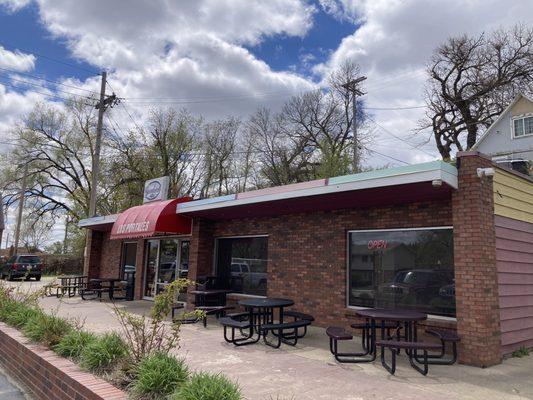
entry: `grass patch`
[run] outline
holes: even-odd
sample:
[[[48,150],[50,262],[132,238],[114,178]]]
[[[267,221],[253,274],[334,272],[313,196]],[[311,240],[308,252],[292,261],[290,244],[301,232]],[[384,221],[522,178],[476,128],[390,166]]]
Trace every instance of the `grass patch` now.
[[[242,398],[241,390],[237,384],[231,381],[226,377],[220,374],[199,373],[194,375],[193,375],[188,383],[176,391],[171,398],[173,400],[241,400]]]
[[[81,353],[81,366],[93,372],[103,372],[111,370],[117,363],[129,353],[123,340],[115,333],[108,333],[87,344]]]
[[[187,381],[189,374],[188,369],[184,362],[170,355],[162,353],[155,353],[139,361],[136,371],[136,378],[131,388],[134,394],[140,398],[147,399],[156,399],[165,398],[174,392]]]
[[[83,351],[88,345],[97,340],[96,335],[85,331],[71,330],[65,335],[64,335],[53,349],[58,355],[76,360],[79,360]]]
[[[517,350],[512,353],[512,357],[519,358],[525,357],[530,355],[530,350],[527,348],[523,346]]]
[[[72,330],[72,326],[65,320],[54,315],[47,315],[41,312],[39,312],[28,319],[23,328],[23,333],[30,339],[37,342],[40,342],[51,348],[57,345],[63,337]]]
[[[21,303],[14,302],[11,306],[8,306],[6,311],[8,314],[6,315],[5,322],[10,325],[16,328],[23,328],[27,322],[39,316],[43,315],[42,311],[34,307],[31,307]]]

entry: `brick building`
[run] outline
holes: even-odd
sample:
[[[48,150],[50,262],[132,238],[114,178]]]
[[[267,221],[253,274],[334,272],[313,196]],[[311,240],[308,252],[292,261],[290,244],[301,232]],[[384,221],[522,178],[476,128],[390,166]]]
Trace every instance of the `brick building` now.
[[[91,230],[87,259],[89,277],[118,277],[126,271],[135,271],[135,297],[150,299],[170,281],[178,276],[197,281],[213,275],[220,286],[232,290],[231,301],[250,296],[287,297],[293,299],[298,310],[313,314],[319,326],[347,325],[355,319],[355,310],[362,307],[406,308],[420,310],[430,315],[425,325],[456,329],[461,337],[460,362],[486,367],[499,363],[503,356],[522,346],[533,347],[533,179],[496,166],[487,158],[475,152],[459,153],[456,167],[441,161],[332,178],[200,200],[178,199],[150,203],[127,210],[120,214],[83,220],[80,225]]]

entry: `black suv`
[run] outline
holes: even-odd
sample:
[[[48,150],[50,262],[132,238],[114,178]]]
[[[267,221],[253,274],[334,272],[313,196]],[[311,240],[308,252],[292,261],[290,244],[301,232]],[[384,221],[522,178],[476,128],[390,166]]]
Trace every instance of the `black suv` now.
[[[6,263],[1,267],[0,278],[11,280],[15,278],[23,277],[27,280],[33,277],[35,280],[40,281],[43,268],[43,266],[41,259],[35,255],[14,255],[8,259]]]

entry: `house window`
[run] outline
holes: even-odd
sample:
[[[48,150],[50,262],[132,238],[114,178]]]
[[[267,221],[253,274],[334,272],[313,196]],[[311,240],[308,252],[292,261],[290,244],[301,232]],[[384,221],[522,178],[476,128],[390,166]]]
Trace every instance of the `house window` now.
[[[516,138],[528,135],[533,135],[533,116],[528,117],[513,119],[513,136]]]
[[[453,252],[453,230],[449,228],[432,228],[430,229],[381,230],[349,232],[349,267],[348,302],[350,306],[411,309],[438,315],[455,316],[455,294]]]
[[[267,255],[268,241],[267,237],[242,237],[238,238],[217,238],[216,273],[217,277],[221,285],[237,293],[265,296],[267,292]]]

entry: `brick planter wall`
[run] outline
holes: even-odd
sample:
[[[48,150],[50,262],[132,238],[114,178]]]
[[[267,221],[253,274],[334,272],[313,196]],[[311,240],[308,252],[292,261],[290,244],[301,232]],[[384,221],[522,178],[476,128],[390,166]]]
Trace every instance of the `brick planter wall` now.
[[[38,400],[120,400],[128,398],[126,393],[116,388],[103,380],[83,371],[71,361],[58,356],[41,345],[30,343],[19,331],[0,322],[0,364],[13,378],[21,383]]]

